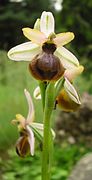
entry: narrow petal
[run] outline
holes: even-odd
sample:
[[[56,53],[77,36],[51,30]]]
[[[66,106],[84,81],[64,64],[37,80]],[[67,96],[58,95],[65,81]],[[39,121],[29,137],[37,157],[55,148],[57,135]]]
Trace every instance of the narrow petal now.
[[[72,100],[73,101],[78,104],[81,104],[80,99],[73,85],[69,82],[67,78],[65,78],[65,81],[64,86],[65,90],[69,96]]]
[[[34,91],[33,95],[35,99],[41,99],[41,95],[40,88],[38,85]]]
[[[31,124],[34,119],[34,108],[33,104],[32,99],[29,92],[25,89],[24,91],[28,104],[29,109],[28,114],[26,121],[26,124]]]
[[[55,22],[54,24],[54,18],[51,12],[46,12],[44,11],[41,16],[40,28],[41,32],[43,32],[46,36],[47,37],[52,33],[54,33],[54,26]]]
[[[45,34],[36,29],[26,28],[21,29],[23,30],[23,33],[25,37],[26,37],[34,43],[38,44],[39,45],[40,45],[45,42],[46,38]]]
[[[61,48],[57,48],[56,53],[55,51],[55,55],[59,57],[61,61],[61,62],[65,68],[65,69],[69,69],[72,70],[70,69],[75,68],[79,66],[79,61],[78,60],[70,51],[63,47],[59,47]]]
[[[65,33],[61,33],[57,34],[55,40],[54,38],[54,42],[57,46],[58,47],[63,46],[67,44],[74,39],[74,34],[71,32],[67,32]]]
[[[42,123],[32,123],[31,126],[33,128],[34,134],[35,132],[37,136],[38,134],[38,138],[41,138],[41,140],[43,140],[43,136],[44,126]],[[55,137],[55,133],[53,129],[51,129],[52,135],[54,139]],[[39,137],[39,136],[40,136],[41,137]]]
[[[9,50],[8,55],[9,59],[16,61],[30,61],[39,53],[40,49],[40,47],[38,45],[34,44],[31,42],[27,42],[16,46]]]
[[[27,125],[26,129],[28,133],[28,140],[30,147],[30,152],[33,157],[34,154],[34,147],[35,141],[34,134],[30,127],[28,126]]]
[[[76,68],[74,68],[70,70],[70,69],[65,70],[64,74],[64,78],[65,77],[70,81],[72,81],[79,75],[83,72],[84,68],[82,65],[80,65]]]
[[[34,29],[36,29],[40,31],[40,19],[38,18],[35,23],[34,25]]]

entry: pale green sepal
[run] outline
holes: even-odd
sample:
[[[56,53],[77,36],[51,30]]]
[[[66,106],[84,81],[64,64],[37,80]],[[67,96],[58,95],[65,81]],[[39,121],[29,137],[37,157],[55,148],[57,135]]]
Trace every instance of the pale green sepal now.
[[[78,60],[73,53],[72,53],[64,47],[59,47],[57,50],[61,55],[69,61],[76,65],[77,66],[79,66],[79,61]]]
[[[55,55],[59,57],[61,62],[65,69],[70,69],[70,70],[79,66],[79,61],[78,60],[70,51],[63,47],[59,47],[61,48],[57,48],[56,52],[55,50]]]
[[[40,47],[38,45],[31,42],[25,42],[27,43],[23,43],[12,48],[8,51],[8,55],[9,59],[16,61],[31,61],[40,51]]]
[[[65,80],[64,86],[65,90],[70,98],[71,98],[71,100],[78,104],[81,104],[80,99],[77,92],[74,87],[68,80],[66,77]]]
[[[41,141],[43,141],[43,135],[44,125],[41,123],[33,123],[30,125],[36,137]],[[55,137],[55,133],[53,129],[51,129],[53,140]]]

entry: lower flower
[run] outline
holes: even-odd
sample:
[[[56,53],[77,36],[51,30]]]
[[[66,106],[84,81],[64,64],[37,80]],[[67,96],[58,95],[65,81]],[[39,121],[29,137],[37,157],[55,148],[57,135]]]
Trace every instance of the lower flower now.
[[[28,155],[32,155],[33,157],[34,153],[35,142],[35,138],[36,136],[41,143],[43,140],[43,133],[44,127],[42,123],[37,123],[33,122],[34,118],[34,108],[33,104],[32,99],[28,91],[25,88],[24,92],[28,103],[28,109],[29,107],[27,118],[23,117],[21,114],[17,114],[16,117],[16,119],[11,121],[13,124],[17,123],[18,125],[18,129],[20,136],[17,141],[16,146],[16,151],[19,156],[24,157]],[[51,132],[54,139],[55,135],[55,134],[53,130],[51,128]]]

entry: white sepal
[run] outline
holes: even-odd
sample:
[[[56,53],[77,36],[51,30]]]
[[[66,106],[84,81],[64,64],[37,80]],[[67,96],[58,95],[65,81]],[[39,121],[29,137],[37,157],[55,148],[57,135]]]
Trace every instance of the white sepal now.
[[[79,66],[79,64],[78,60],[70,51],[63,47],[60,47],[59,49],[58,47],[55,53],[55,55],[59,57],[61,62],[65,69],[70,69],[70,70],[75,68]]]
[[[55,21],[54,23],[54,18],[51,12],[48,12],[44,11],[41,16],[40,27],[41,32],[43,32],[46,36],[47,37],[52,33],[54,33],[54,27]]]
[[[25,42],[27,43],[23,43],[12,48],[8,51],[8,55],[9,59],[16,61],[30,61],[39,53],[40,49],[40,47],[36,44],[31,43],[33,42]]]
[[[71,100],[78,104],[81,104],[80,99],[77,92],[76,91],[73,85],[69,82],[67,78],[65,78],[65,81],[64,86],[65,90],[70,98],[71,98]]]

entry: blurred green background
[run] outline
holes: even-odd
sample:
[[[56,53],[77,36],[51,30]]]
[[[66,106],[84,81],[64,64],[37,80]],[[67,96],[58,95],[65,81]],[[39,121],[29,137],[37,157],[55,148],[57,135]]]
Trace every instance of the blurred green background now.
[[[17,128],[11,124],[11,120],[14,119],[16,114],[19,113],[23,114],[26,118],[27,112],[27,106],[23,91],[26,87],[30,92],[32,96],[34,90],[37,85],[37,81],[32,78],[28,70],[28,63],[22,62],[17,63],[9,60],[7,56],[7,51],[12,47],[16,45],[27,41],[27,39],[23,36],[21,28],[26,27],[30,27],[32,28],[35,21],[40,16],[43,11],[51,11],[54,15],[56,22],[56,33],[61,32],[73,31],[75,35],[75,39],[70,43],[66,47],[72,51],[76,55],[79,60],[85,67],[84,73],[77,79],[75,83],[79,88],[81,96],[83,92],[87,92],[92,94],[92,76],[91,72],[92,66],[92,19],[91,15],[92,11],[92,0],[53,0],[36,0],[38,1],[30,0],[0,0],[0,180],[14,180],[18,179],[26,180],[32,178],[35,180],[40,180],[40,175],[41,171],[40,168],[41,152],[39,149],[39,144],[37,144],[35,157],[30,157],[26,159],[22,159],[18,157],[15,153],[14,146],[16,142],[18,135]],[[92,150],[80,144],[73,144],[75,145],[55,143],[54,161],[53,170],[52,168],[53,174],[52,180],[66,180],[73,166],[82,155]],[[42,110],[40,108],[41,102],[37,101],[33,99],[35,107],[37,121],[41,121]],[[55,115],[55,121],[58,117]]]

